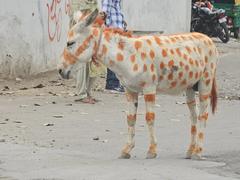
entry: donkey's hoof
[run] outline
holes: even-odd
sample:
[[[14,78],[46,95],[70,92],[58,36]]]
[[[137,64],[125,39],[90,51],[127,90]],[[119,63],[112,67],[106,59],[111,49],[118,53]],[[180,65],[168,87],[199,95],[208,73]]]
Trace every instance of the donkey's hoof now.
[[[131,157],[132,156],[128,153],[123,152],[119,158],[120,159],[130,159]]]
[[[207,159],[203,157],[199,154],[192,154],[191,159],[196,160],[204,160]]]
[[[147,159],[153,159],[157,157],[157,153],[154,153],[148,152],[146,158]]]
[[[186,159],[191,159],[192,157],[192,152],[188,151],[186,154],[186,158],[185,156]]]

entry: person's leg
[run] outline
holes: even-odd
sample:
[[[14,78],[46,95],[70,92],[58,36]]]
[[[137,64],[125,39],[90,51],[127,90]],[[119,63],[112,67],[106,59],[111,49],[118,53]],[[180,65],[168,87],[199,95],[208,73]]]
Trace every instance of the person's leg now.
[[[119,86],[119,81],[116,76],[114,72],[113,72],[109,69],[107,69],[107,74],[106,85],[106,89],[113,90],[115,89],[113,88],[118,88]]]
[[[87,65],[85,64],[79,64],[79,67],[77,71],[77,75],[76,90],[76,92],[77,96],[78,94],[79,100],[83,99],[87,97],[87,75],[86,77],[87,69]]]

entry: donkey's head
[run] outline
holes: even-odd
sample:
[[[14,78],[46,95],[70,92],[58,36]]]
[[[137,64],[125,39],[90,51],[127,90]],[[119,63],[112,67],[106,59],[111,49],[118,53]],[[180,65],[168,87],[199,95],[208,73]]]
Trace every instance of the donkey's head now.
[[[96,44],[96,40],[92,32],[91,26],[90,26],[94,21],[98,14],[98,10],[93,11],[93,12],[83,19],[78,20],[76,24],[69,30],[67,40],[67,44],[61,56],[59,66],[58,64],[58,69],[59,73],[63,78],[68,79],[72,69],[75,64],[80,63],[86,63],[90,61],[92,56],[94,52],[94,44]]]

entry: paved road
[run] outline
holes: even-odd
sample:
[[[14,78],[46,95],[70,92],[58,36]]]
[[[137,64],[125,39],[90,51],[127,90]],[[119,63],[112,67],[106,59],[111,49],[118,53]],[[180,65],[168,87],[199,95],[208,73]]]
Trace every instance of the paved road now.
[[[184,96],[175,97],[165,96],[158,96],[156,110],[156,125],[159,151],[157,159],[151,160],[144,159],[148,144],[148,134],[144,119],[144,105],[142,96],[140,100],[136,136],[136,146],[132,153],[132,158],[128,160],[120,160],[118,157],[126,136],[126,108],[124,96],[104,93],[96,93],[97,98],[103,100],[95,105],[80,104],[73,101],[75,97],[63,96],[54,96],[50,94],[37,96],[33,95],[20,96],[12,95],[0,96],[0,150],[0,179],[60,179],[93,180],[144,180],[148,179],[155,180],[163,179],[168,180],[196,180],[200,179],[211,180],[223,180],[240,179],[240,128],[240,101],[230,97],[238,97],[239,93],[240,71],[240,54],[225,54],[220,60],[218,74],[218,84],[221,95],[218,106],[218,111],[215,116],[211,116],[207,126],[205,150],[204,154],[207,159],[203,161],[196,161],[184,159],[186,149],[190,140],[189,133],[190,126],[188,116],[188,110],[184,102]]]

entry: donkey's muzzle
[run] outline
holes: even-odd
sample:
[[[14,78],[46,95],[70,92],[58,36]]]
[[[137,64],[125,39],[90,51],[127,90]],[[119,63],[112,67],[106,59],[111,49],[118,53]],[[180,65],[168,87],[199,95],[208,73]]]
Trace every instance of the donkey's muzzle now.
[[[58,71],[60,75],[63,79],[69,79],[70,75],[70,71],[65,72],[64,70],[60,69]]]

